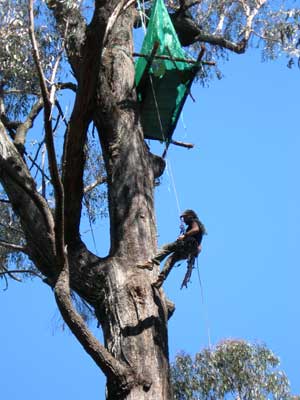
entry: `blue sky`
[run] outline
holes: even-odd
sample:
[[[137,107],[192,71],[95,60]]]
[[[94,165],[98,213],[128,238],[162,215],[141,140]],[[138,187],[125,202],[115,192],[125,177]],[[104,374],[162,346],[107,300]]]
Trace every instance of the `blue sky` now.
[[[208,231],[199,260],[199,267],[204,295],[203,299],[196,270],[188,289],[179,290],[185,270],[185,263],[173,270],[165,284],[165,290],[169,298],[176,303],[176,311],[169,323],[170,357],[182,350],[193,354],[208,345],[208,329],[212,345],[225,338],[239,338],[266,343],[281,359],[281,365],[290,379],[294,394],[300,393],[298,372],[300,361],[298,338],[300,315],[298,289],[300,279],[298,242],[300,235],[299,144],[299,91],[300,69],[287,70],[284,60],[271,63],[261,63],[259,52],[250,51],[247,55],[234,57],[222,67],[225,77],[220,81],[214,80],[207,89],[194,85],[192,91],[197,103],[188,100],[183,112],[184,125],[180,119],[174,138],[195,143],[195,150],[189,150],[172,147],[168,152],[181,210],[191,208],[196,210]],[[0,332],[1,353],[0,372],[2,397],[10,400],[68,398],[75,400],[104,400],[104,380],[101,373],[69,332],[64,330],[50,289],[38,281],[28,281],[22,285],[12,281],[7,291],[0,290],[2,324]],[[171,178],[165,174],[156,194],[156,204],[159,239],[159,245],[172,240],[178,235],[178,213]],[[107,224],[103,220],[95,230],[96,237],[102,236]]]

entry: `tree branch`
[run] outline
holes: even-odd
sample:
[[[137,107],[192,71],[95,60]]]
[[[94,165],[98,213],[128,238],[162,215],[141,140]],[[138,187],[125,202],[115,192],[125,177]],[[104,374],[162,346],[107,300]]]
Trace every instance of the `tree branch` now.
[[[85,160],[84,147],[86,140],[88,128],[94,111],[94,98],[97,82],[100,57],[99,50],[101,46],[98,41],[98,30],[102,28],[95,22],[91,27],[82,51],[85,55],[83,58],[81,67],[82,72],[79,78],[73,110],[66,131],[64,141],[64,149],[62,169],[63,169],[63,181],[65,193],[65,201],[69,206],[65,210],[65,238],[68,245],[72,242],[77,242],[79,238],[79,229],[81,216],[83,192],[83,180]],[[61,108],[57,104],[60,115],[63,115]],[[88,76],[85,71],[89,71]]]
[[[99,178],[94,181],[94,182],[89,185],[87,185],[84,189],[84,194],[85,194],[93,190],[97,186],[107,182],[107,177],[105,176],[100,176]]]
[[[26,254],[28,254],[27,248],[23,246],[18,245],[11,243],[5,241],[0,239],[0,246],[4,247],[15,252],[19,252],[20,251]]]
[[[21,282],[21,279],[18,278],[14,276],[12,271],[9,271],[6,267],[2,266],[0,266],[0,276],[1,276],[5,277],[6,281],[6,288],[3,290],[6,290],[8,286],[8,282],[6,278],[6,274],[7,275],[11,278],[16,281]]]
[[[69,82],[60,82],[56,83],[57,90],[62,90],[67,89],[72,90],[75,94],[77,90],[77,85],[75,83]]]
[[[55,86],[53,85],[49,93],[46,83],[46,80],[42,69],[38,46],[35,36],[34,25],[33,0],[28,0],[29,16],[29,31],[32,47],[33,57],[38,73],[40,84],[44,105],[45,140],[47,149],[49,168],[55,196],[55,244],[57,260],[59,264],[63,265],[64,253],[64,192],[62,182],[60,176],[56,158],[56,153],[54,143],[51,118],[52,110],[52,105],[54,101],[55,91]],[[60,59],[59,55],[53,69],[51,80],[53,83]],[[68,24],[65,25],[67,30]]]
[[[55,253],[54,240],[54,223],[52,214],[45,200],[37,191],[33,180],[22,158],[13,143],[9,140],[2,123],[0,120],[0,181],[10,201],[15,213],[19,216],[28,247],[30,250],[30,256],[45,275],[54,275],[55,265],[53,258]]]
[[[43,276],[40,274],[34,271],[26,269],[22,269],[18,270],[19,269],[13,270],[9,270],[5,267],[1,266],[0,269],[0,276],[7,275],[8,275],[13,279],[19,282],[22,282],[22,280],[14,276],[13,274],[19,274],[17,273],[26,274],[30,274],[38,277],[43,280]],[[2,269],[5,271],[1,271]]]
[[[43,216],[47,230],[50,235],[53,233],[53,222],[52,215],[45,201],[35,190],[35,184],[27,170],[26,166],[15,148],[6,136],[4,125],[0,122],[0,165],[5,172],[5,176],[1,178],[3,186],[5,187],[5,181],[12,180],[19,188],[25,192],[34,203]],[[15,198],[9,190],[5,190],[12,203],[14,204]]]
[[[55,297],[58,307],[65,322],[81,344],[87,353],[91,356],[94,361],[107,377],[112,379],[117,382],[123,392],[129,392],[133,386],[140,384],[144,386],[149,385],[149,382],[145,382],[137,373],[127,366],[118,361],[106,350],[104,346],[100,344],[87,327],[83,319],[73,306],[70,293],[69,282],[69,271],[68,264],[66,263],[58,278],[54,288]]]
[[[18,126],[16,132],[14,140],[14,143],[17,148],[21,154],[22,156],[24,152],[24,147],[27,133],[29,129],[33,126],[33,123],[35,119],[38,115],[42,109],[44,103],[42,98],[39,98],[30,111],[26,120]]]

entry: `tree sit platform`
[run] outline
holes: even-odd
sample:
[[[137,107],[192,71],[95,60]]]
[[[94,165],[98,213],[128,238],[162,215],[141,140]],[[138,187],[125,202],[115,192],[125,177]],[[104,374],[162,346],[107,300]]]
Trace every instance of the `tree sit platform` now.
[[[166,8],[164,4],[163,0],[156,0],[153,6],[147,32],[140,53],[134,54],[139,57],[136,63],[136,74],[135,78],[138,96],[140,102],[141,116],[145,139],[152,139],[170,143],[180,114],[190,90],[193,81],[202,64],[201,59],[204,53],[204,49],[202,49],[197,60],[187,58],[182,48]]]

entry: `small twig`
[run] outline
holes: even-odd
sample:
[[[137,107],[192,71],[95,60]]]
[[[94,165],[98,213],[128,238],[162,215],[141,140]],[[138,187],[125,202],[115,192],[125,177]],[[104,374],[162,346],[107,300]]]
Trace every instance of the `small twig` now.
[[[187,148],[189,149],[194,148],[194,144],[190,143],[189,143],[173,140],[170,141],[171,144]]]
[[[5,288],[2,290],[5,291],[8,289],[8,280],[5,274],[3,277],[5,280]]]
[[[44,140],[43,140],[39,143],[38,148],[34,157],[32,161],[32,164],[30,168],[29,169],[30,172],[31,170],[35,164],[39,153],[44,143]]]
[[[26,269],[14,270],[8,270],[6,267],[2,266],[0,268],[0,277],[4,277],[4,278],[6,282],[6,287],[2,290],[6,291],[8,287],[8,281],[6,275],[7,275],[12,279],[18,282],[22,282],[22,280],[21,279],[16,277],[14,274],[18,273],[31,274],[36,276],[40,278],[41,279],[43,279],[43,277],[39,274],[34,271]]]
[[[6,286],[4,290],[3,288],[4,291],[7,290],[8,286],[8,282],[6,276],[7,275],[14,280],[20,282],[22,282],[22,280],[18,278],[13,275],[12,271],[9,271],[6,267],[2,266],[0,268],[0,276],[4,277],[6,282]]]
[[[153,58],[156,59],[169,60],[177,62],[182,62],[190,64],[197,64],[198,62],[198,61],[191,59],[180,58],[163,55],[154,55]],[[144,54],[140,53],[133,53],[133,57],[143,57],[147,59],[149,58],[149,55]],[[201,61],[201,64],[213,66],[217,64],[213,61]]]
[[[20,273],[25,274],[30,274],[38,277],[42,279],[43,279],[43,276],[40,274],[34,271],[26,269],[21,269],[19,270],[10,270],[2,271],[0,272],[0,276],[7,274],[17,281],[21,282],[21,280],[20,279],[13,276],[10,275],[12,274]],[[5,267],[1,267],[1,269],[6,269]]]
[[[48,176],[42,169],[35,161],[26,151],[25,154],[30,161],[32,162],[32,166],[31,166],[30,170],[32,167],[33,166],[35,166],[40,173],[50,182],[51,182],[51,180]]]
[[[8,204],[12,203],[8,200],[4,199],[0,199],[0,202],[3,203],[10,203]]]
[[[60,117],[61,115],[62,120],[65,124],[65,125],[68,129],[68,124],[66,120],[65,115],[63,112],[62,108],[58,100],[56,98],[56,102],[55,103],[58,110]]]

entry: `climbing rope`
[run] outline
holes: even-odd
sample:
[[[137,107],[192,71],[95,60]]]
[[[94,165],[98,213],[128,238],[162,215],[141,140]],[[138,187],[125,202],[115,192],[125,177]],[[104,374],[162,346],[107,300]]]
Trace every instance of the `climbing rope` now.
[[[179,218],[181,217],[181,209],[177,190],[173,172],[170,159],[167,156],[167,152],[169,143],[166,139],[163,128],[163,126],[157,99],[151,74],[149,74],[150,85],[154,101],[155,108],[159,125],[161,135],[165,144],[165,148],[163,156],[166,160],[166,169],[169,180],[172,186]],[[188,268],[181,287],[185,286],[186,288],[191,277],[192,271],[195,265],[197,259],[197,268],[199,284],[200,286],[201,300],[204,312],[204,323],[206,328],[208,343],[209,348],[211,348],[211,341],[209,323],[208,314],[205,303],[204,297],[204,293],[200,275],[199,267],[198,262],[198,257],[192,256],[188,258]],[[146,33],[146,20],[147,16],[145,12],[145,7],[144,0],[142,0],[142,6],[140,0],[137,0],[140,16],[144,33]],[[184,225],[181,221],[180,228],[180,234],[184,234]],[[181,120],[186,132],[186,127],[184,121],[183,115],[181,113]]]
[[[200,270],[198,262],[198,257],[197,259],[197,272],[199,283],[201,295],[201,299],[204,315],[204,320],[206,332],[207,333],[208,345],[209,349],[213,348],[212,347],[211,343],[210,328],[208,313],[207,308],[205,303],[203,286],[202,283],[200,275]]]
[[[180,219],[181,213],[181,209],[177,190],[173,173],[170,159],[166,156],[166,168],[167,174],[172,185],[174,195],[176,203],[178,215]],[[157,99],[155,92],[152,78],[151,74],[149,74],[149,78],[153,97],[156,111],[160,129],[165,145],[165,153],[167,149],[168,148],[166,139],[164,134],[162,122],[158,104]]]

